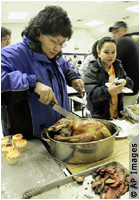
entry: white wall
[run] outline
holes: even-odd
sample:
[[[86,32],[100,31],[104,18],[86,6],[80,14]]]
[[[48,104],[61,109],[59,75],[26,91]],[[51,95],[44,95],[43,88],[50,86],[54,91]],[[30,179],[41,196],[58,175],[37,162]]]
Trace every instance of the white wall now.
[[[94,42],[99,39],[105,36],[111,36],[111,33],[108,32],[109,27],[115,24],[107,24],[98,27],[89,29],[85,29],[73,28],[74,33],[73,34],[72,38],[67,43],[67,45],[63,50],[64,53],[73,53],[75,54],[80,53],[84,53],[86,54],[91,52],[91,49]],[[22,41],[21,33],[24,29],[26,26],[26,24],[2,24],[2,26],[3,26],[10,29],[12,32],[12,36],[11,40],[12,44]],[[128,27],[128,31],[129,33],[134,32],[139,32],[139,25],[138,27],[139,21],[139,14],[137,17],[131,18],[124,20],[127,23]]]
[[[94,37],[90,35],[89,31],[85,29],[75,29],[77,28],[73,29],[74,31],[72,38],[67,43],[67,45],[63,51],[63,52],[68,53],[90,53],[91,51],[92,46],[95,41],[95,38]]]
[[[74,31],[71,39],[67,43],[67,45],[63,50],[64,53],[87,53],[91,52],[91,50],[92,46],[95,41],[95,38],[90,34],[88,30],[84,29],[73,29]],[[12,31],[11,44],[14,44],[18,42],[22,41],[21,33],[24,29],[26,26],[26,24],[3,24],[1,25],[11,30]],[[78,48],[77,50],[74,48]]]
[[[107,30],[109,30],[109,26],[110,27],[115,24],[115,23],[113,24],[108,24],[97,27],[93,29],[89,29],[91,30],[89,31],[92,36],[93,37],[97,40],[105,36],[111,36],[111,33]],[[124,20],[123,19],[124,23],[125,21],[128,27],[128,33],[137,32],[139,32],[139,15],[135,16],[137,17],[129,18]]]

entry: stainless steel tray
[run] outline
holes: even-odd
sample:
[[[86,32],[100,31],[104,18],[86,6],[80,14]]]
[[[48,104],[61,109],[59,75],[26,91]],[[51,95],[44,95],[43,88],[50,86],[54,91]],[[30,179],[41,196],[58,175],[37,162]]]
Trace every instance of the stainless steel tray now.
[[[131,118],[138,123],[139,121],[139,104],[133,104],[135,105],[131,105],[125,106],[125,110],[128,114],[130,118]],[[134,114],[134,109],[136,111]]]
[[[135,123],[139,123],[137,121],[130,117],[126,111],[120,111],[120,112],[124,117],[130,121],[135,124]]]
[[[129,172],[127,168],[126,168],[118,162],[116,161],[112,161],[96,167],[91,168],[87,170],[85,170],[79,173],[74,174],[68,177],[51,184],[49,184],[43,187],[37,188],[36,188],[33,190],[28,191],[22,195],[25,200],[26,198],[37,199],[87,199],[91,198],[100,199],[99,195],[95,194],[93,190],[91,188],[91,184],[90,184],[93,179],[92,174],[95,171],[100,167],[104,167],[109,164],[114,164],[118,167],[122,168],[125,172],[129,174]],[[78,184],[72,177],[77,175],[84,175],[85,177],[84,183],[81,185]],[[128,192],[124,194],[126,195],[121,196],[122,199],[129,199],[129,192]]]

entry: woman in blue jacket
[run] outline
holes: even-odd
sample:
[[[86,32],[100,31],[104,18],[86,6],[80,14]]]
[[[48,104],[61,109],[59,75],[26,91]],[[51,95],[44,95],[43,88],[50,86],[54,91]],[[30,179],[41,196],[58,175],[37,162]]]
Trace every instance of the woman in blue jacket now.
[[[22,42],[3,48],[1,52],[1,95],[2,105],[6,106],[9,120],[9,134],[21,133],[28,139],[36,137],[40,139],[40,134],[44,127],[48,127],[52,125],[57,121],[63,117],[58,113],[53,110],[50,104],[52,101],[69,111],[69,103],[66,84],[76,89],[79,93],[83,93],[83,83],[78,72],[67,61],[62,58],[60,63],[61,50],[65,45],[65,41],[70,39],[72,35],[72,26],[66,12],[62,8],[53,6],[48,6],[38,13],[38,15],[31,20],[27,28],[22,32],[23,40]]]

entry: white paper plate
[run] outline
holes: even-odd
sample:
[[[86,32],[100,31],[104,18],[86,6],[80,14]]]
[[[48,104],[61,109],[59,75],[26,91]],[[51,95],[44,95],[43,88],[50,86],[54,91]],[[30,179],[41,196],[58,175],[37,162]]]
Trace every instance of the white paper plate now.
[[[125,86],[122,90],[123,93],[133,93],[133,90],[130,89],[126,87]],[[109,87],[110,83],[106,82],[108,83],[105,83],[106,86]]]
[[[115,138],[125,138],[129,135],[126,134],[128,133],[126,132],[122,130],[121,130],[118,135],[115,136]]]
[[[133,90],[130,89],[126,87],[125,86],[122,90],[123,93],[133,93]]]
[[[132,124],[130,123],[125,120],[122,120],[114,119],[110,122],[112,122],[120,127],[121,130],[120,130],[119,134],[114,137],[116,138],[126,138],[128,135],[128,127]]]

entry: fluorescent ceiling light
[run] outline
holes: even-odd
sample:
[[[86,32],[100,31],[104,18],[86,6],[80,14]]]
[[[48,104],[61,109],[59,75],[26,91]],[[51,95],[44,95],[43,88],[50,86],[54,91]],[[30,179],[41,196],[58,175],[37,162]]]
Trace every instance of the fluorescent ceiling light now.
[[[8,19],[25,19],[29,13],[27,12],[11,12],[8,17]]]
[[[94,2],[99,3],[105,2],[101,0],[94,0]]]
[[[95,27],[93,26],[97,26],[104,23],[105,22],[99,21],[94,20],[92,21],[91,21],[83,25],[85,25]]]
[[[132,7],[126,9],[133,12],[139,13],[139,5],[135,6]]]

